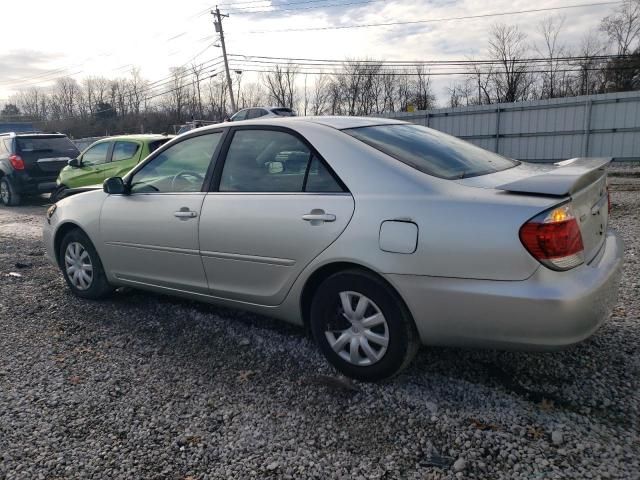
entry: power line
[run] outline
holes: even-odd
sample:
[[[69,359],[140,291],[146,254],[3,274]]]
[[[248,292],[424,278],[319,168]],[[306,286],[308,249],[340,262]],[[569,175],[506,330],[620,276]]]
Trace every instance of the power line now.
[[[429,76],[441,76],[464,75],[493,75],[501,72],[466,71],[456,71],[454,72],[424,72],[420,75]],[[417,72],[395,71],[387,71],[385,72],[365,72],[364,75],[375,76],[417,76]],[[572,69],[553,70],[554,73],[577,73],[587,71],[600,71],[601,69],[596,67],[592,68],[577,67]],[[341,72],[305,71],[304,74],[313,75],[327,75],[350,76],[354,76],[354,72]],[[243,68],[244,72],[267,73],[278,73],[278,70],[258,69],[251,69]],[[525,70],[519,71],[516,73],[549,73],[549,69],[541,70]],[[616,67],[615,70],[626,70],[637,69],[631,65],[630,67]]]
[[[319,59],[263,56],[227,54],[236,61],[251,63],[274,64],[313,66],[333,66],[356,65],[367,68],[376,68],[380,66],[440,66],[486,65],[501,64],[502,60],[494,59],[484,59],[476,60],[472,59],[438,60],[400,60],[344,59]],[[601,61],[625,58],[624,56],[614,55],[600,55],[598,56],[570,56],[549,58],[545,57],[526,58],[510,60],[510,63],[547,63],[551,60],[561,62],[594,61]]]
[[[293,28],[266,30],[248,31],[242,33],[249,34],[259,34],[274,33],[297,32],[319,31],[377,27],[405,25],[423,24],[439,22],[464,20],[496,17],[520,14],[535,13],[554,11],[578,8],[583,8],[619,4],[623,2],[619,1],[609,1],[605,2],[578,4],[564,6],[540,8],[532,9],[484,14],[428,19],[409,21],[398,21],[378,23],[359,24],[319,27]]]
[[[337,0],[306,0],[298,2],[294,2],[280,3],[276,5],[271,4],[263,5],[270,0],[255,0],[257,1],[239,2],[231,4],[217,4],[217,6],[234,13],[240,14],[244,10],[274,7],[274,11],[281,11],[280,7],[284,7],[308,4],[317,4],[325,2],[334,2]],[[195,13],[189,18],[195,18],[203,16],[209,13],[209,12],[216,7],[210,6]],[[262,5],[244,6],[250,4],[264,4]],[[321,8],[324,7],[320,5],[313,8]],[[374,0],[376,1],[386,1],[388,0]],[[332,5],[324,5],[328,7]],[[253,12],[245,12],[248,13],[255,13]],[[375,1],[373,0],[366,0],[369,1]]]
[[[229,10],[229,13],[240,15],[246,15],[258,13],[269,13],[290,12],[303,11],[315,9],[338,7],[356,6],[380,2],[385,2],[388,0],[361,0],[361,1],[337,3],[294,8],[278,8],[285,4],[281,4],[262,7],[262,6],[240,8]],[[268,7],[272,7],[272,9],[252,10],[256,8],[266,8]],[[334,0],[324,0],[327,1],[336,1]]]

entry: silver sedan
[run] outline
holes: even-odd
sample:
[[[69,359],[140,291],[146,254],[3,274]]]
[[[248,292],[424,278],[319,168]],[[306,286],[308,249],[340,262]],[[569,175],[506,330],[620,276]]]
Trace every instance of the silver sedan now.
[[[346,117],[301,117],[235,122],[196,129],[165,144],[123,178],[109,178],[101,189],[65,198],[49,209],[43,233],[50,260],[59,266],[71,291],[82,298],[95,299],[110,294],[116,286],[129,286],[249,310],[308,327],[326,358],[342,373],[363,380],[377,380],[393,376],[409,363],[420,344],[539,349],[567,346],[591,336],[607,317],[616,299],[624,248],[618,236],[607,228],[609,213],[606,168],[610,158],[579,158],[544,166],[521,163],[486,151],[461,140],[427,128],[392,120]]]

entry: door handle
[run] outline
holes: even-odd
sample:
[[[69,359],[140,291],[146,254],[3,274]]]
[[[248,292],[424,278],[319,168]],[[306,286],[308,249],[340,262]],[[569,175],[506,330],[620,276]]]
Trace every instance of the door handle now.
[[[305,221],[309,221],[313,225],[317,225],[323,222],[333,222],[336,220],[336,216],[333,214],[325,213],[325,211],[321,209],[313,209],[310,213],[303,215],[302,218]]]
[[[193,218],[197,217],[197,212],[188,210],[179,210],[181,211],[174,212],[174,216],[178,218],[183,219]]]

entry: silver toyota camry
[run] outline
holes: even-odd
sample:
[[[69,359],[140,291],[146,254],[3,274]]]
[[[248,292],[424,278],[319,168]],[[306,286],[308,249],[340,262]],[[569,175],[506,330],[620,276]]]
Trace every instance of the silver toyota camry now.
[[[87,300],[103,297],[123,285],[249,310],[308,327],[326,358],[342,373],[363,380],[379,380],[396,374],[409,363],[420,344],[520,349],[542,349],[571,345],[592,335],[607,317],[616,299],[624,248],[618,236],[607,228],[609,211],[606,174],[607,158],[578,158],[543,166],[513,161],[432,129],[393,120],[349,117],[302,117],[226,123],[193,130],[168,142],[122,178],[107,178],[102,188],[63,199],[49,209],[43,232],[49,258],[60,268],[71,291]]]

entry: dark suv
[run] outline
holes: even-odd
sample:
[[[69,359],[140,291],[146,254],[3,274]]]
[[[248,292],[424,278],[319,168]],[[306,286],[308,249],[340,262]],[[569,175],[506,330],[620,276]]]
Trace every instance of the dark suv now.
[[[80,152],[66,135],[58,133],[1,133],[0,138],[0,200],[4,205],[13,206],[20,204],[22,195],[38,194],[53,191],[56,187],[56,179],[61,169],[66,166],[69,160],[77,157]]]

